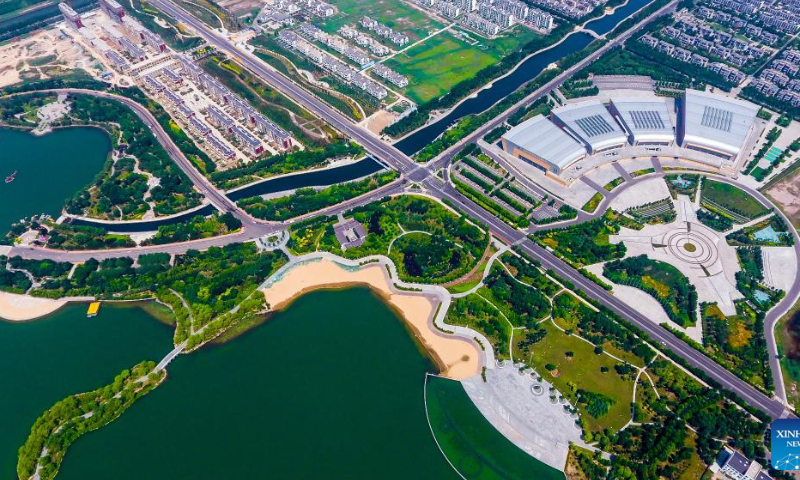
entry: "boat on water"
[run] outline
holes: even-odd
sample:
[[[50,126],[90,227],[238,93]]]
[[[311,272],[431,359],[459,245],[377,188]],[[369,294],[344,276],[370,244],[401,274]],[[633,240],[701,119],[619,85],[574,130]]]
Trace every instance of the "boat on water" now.
[[[12,174],[5,177],[5,183],[10,183],[14,181],[18,172],[19,171],[14,171]]]
[[[96,316],[98,313],[100,308],[101,302],[91,302],[87,310],[87,318],[91,318]]]

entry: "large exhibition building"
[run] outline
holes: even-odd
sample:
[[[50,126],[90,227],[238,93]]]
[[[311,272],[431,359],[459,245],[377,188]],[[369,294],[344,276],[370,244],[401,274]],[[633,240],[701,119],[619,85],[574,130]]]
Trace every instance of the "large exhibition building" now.
[[[557,175],[561,173],[562,169],[585,157],[587,153],[585,147],[559,128],[546,117],[540,115],[527,120],[507,133],[502,137],[503,149],[515,156],[529,162],[546,171],[551,171]]]
[[[733,171],[754,129],[758,107],[748,102],[719,95],[687,89],[683,98],[675,100],[650,95],[616,98],[612,95],[607,105],[597,99],[570,104],[553,109],[548,117],[541,115],[531,118],[511,129],[502,136],[502,145],[505,152],[536,167],[561,183],[566,183],[574,179],[580,170],[586,171],[618,159],[649,155],[698,163],[721,170]]]
[[[753,123],[759,111],[759,107],[751,103],[696,90],[687,90],[680,124],[680,133],[681,143],[684,147],[723,157],[727,157],[732,160],[737,157],[751,132]]]

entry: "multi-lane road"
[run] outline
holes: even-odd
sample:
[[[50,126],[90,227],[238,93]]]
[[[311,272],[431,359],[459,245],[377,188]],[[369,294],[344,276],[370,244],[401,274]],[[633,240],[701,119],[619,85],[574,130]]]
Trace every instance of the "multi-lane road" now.
[[[464,212],[482,223],[496,236],[519,247],[527,254],[541,262],[544,268],[551,269],[647,334],[656,342],[676,353],[694,367],[699,368],[726,388],[742,397],[744,401],[776,418],[786,414],[784,403],[762,393],[704,355],[691,347],[591,281],[562,261],[527,238],[525,234],[509,226],[461,195],[449,185],[440,181],[431,173],[447,162],[455,153],[455,149],[426,166],[421,166],[394,147],[385,143],[367,131],[356,125],[322,101],[204,24],[186,11],[167,0],[150,0],[153,5],[196,31],[210,44],[238,61],[246,68],[279,91],[364,146],[368,152],[404,175],[401,183],[414,182],[424,185],[432,195],[452,202]],[[189,248],[203,249],[210,246],[244,241],[285,228],[285,225],[261,222],[252,219],[206,180],[180,152],[144,107],[121,97],[115,97],[129,106],[146,121],[173,158],[205,195],[221,210],[232,212],[245,223],[242,233],[223,237],[179,244],[110,251],[86,252],[65,252],[42,249],[13,248],[12,253],[31,258],[49,258],[68,261],[78,261],[91,257],[101,258],[155,252],[180,253]],[[368,195],[326,211],[330,214],[347,210],[355,204],[364,203],[401,187],[397,185],[374,194]],[[483,127],[470,137],[476,139],[492,127]],[[567,71],[573,72],[589,63],[585,61]],[[628,32],[606,46],[615,44],[633,32]],[[591,58],[597,59],[602,52],[595,52]],[[560,82],[551,82],[551,90]],[[503,113],[503,119],[512,112]],[[641,28],[641,23],[631,30]]]

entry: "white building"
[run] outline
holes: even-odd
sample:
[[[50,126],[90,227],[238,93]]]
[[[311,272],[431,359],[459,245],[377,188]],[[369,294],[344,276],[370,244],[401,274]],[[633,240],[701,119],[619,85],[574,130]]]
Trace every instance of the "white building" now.
[[[503,149],[510,154],[548,173],[559,175],[564,169],[587,156],[586,148],[543,115],[538,115],[511,129],[502,136]]]
[[[737,451],[733,451],[727,458],[721,466],[720,471],[724,476],[732,480],[773,480],[758,462],[749,459]]]
[[[688,89],[682,107],[682,121],[680,125],[679,139],[683,147],[700,151],[724,158],[731,161],[735,161],[753,130],[759,107],[749,102],[701,91]]]
[[[591,154],[617,149],[625,146],[628,142],[627,136],[618,125],[604,105],[598,100],[588,100],[557,108],[552,111],[553,122],[563,128],[575,138],[583,142]]]
[[[620,98],[612,98],[609,107],[610,112],[619,122],[628,134],[629,143],[633,145],[672,145],[675,141],[675,130],[667,104],[665,99],[653,96],[652,98],[640,98],[636,97]]]

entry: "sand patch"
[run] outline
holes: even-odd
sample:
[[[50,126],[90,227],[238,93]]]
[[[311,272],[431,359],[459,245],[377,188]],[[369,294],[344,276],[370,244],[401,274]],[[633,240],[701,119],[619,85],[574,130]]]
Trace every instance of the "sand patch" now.
[[[22,41],[10,42],[0,46],[0,88],[9,85],[19,82],[25,76],[45,79],[65,73],[67,70],[80,69],[86,70],[90,75],[97,76],[101,72],[96,68],[97,63],[84,48],[71,37],[62,35],[58,27],[54,26],[50,29],[39,31]]]
[[[461,381],[480,372],[480,353],[477,346],[466,340],[446,335],[436,330],[432,323],[438,301],[427,296],[413,293],[396,293],[392,290],[385,267],[379,264],[368,265],[356,270],[348,269],[330,260],[314,261],[294,267],[284,274],[280,279],[263,290],[266,299],[273,310],[279,310],[286,307],[295,299],[312,290],[360,285],[368,286],[381,295],[387,303],[402,316],[420,342],[428,351],[442,370],[441,375]]]
[[[31,297],[26,295],[14,294],[4,292],[0,292],[0,319],[14,321],[23,321],[30,320],[47,315],[57,310],[68,302],[65,300],[59,300]]]
[[[366,123],[367,128],[372,132],[376,134],[380,134],[384,128],[388,126],[394,122],[396,115],[392,113],[385,110],[380,110],[374,114],[368,119]]]

